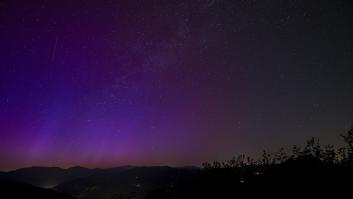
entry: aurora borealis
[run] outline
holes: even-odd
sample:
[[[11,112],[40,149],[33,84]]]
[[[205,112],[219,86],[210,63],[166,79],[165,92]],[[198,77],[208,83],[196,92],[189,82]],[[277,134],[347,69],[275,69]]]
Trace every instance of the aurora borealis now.
[[[343,0],[322,1],[290,0],[286,1],[226,0],[198,0],[194,1],[140,0],[125,1],[115,0],[64,1],[48,0],[0,0],[0,170],[8,170],[28,166],[39,165],[68,167],[78,165],[90,167],[107,167],[130,164],[137,165],[198,165],[204,161],[224,159],[240,153],[255,155],[263,149],[275,150],[282,146],[289,146],[302,143],[306,139],[316,135],[324,143],[339,143],[339,135],[353,125],[353,25],[352,2]]]

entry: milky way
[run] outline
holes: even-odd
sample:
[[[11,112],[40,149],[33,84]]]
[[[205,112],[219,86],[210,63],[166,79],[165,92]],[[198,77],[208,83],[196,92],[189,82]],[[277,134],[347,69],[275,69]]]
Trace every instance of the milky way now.
[[[289,146],[301,143],[312,136],[318,137],[325,143],[339,144],[339,135],[353,125],[353,25],[352,5],[351,1],[254,1],[199,0],[165,1],[160,0],[142,1],[91,1],[25,1],[5,0],[0,3],[0,171],[34,165],[57,166],[67,167],[77,165],[92,167],[108,167],[128,164],[139,165],[198,165],[204,161],[225,159],[240,153],[255,155],[263,149],[275,150],[282,146]]]

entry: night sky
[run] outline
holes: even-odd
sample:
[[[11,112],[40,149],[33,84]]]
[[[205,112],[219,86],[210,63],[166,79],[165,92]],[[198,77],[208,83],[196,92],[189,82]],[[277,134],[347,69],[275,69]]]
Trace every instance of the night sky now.
[[[68,167],[78,165],[89,167],[110,167],[122,165],[198,165],[205,161],[226,159],[241,153],[252,155],[260,154],[262,149],[274,151],[280,148],[302,143],[312,136],[318,137],[323,143],[340,144],[339,134],[346,132],[353,124],[353,2],[340,0],[323,1],[293,0],[282,1],[244,0],[85,0],[0,0],[0,171],[35,165]]]

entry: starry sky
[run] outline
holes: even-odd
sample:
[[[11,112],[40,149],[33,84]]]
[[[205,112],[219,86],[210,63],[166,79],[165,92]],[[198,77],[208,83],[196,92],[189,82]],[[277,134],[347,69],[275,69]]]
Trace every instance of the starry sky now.
[[[320,1],[300,0],[194,0],[103,0],[0,0],[0,171],[35,165],[68,167],[78,165],[89,167],[109,167],[123,165],[198,165],[205,161],[226,159],[241,153],[256,156],[263,149],[272,150],[301,143],[313,136],[320,138],[323,143],[340,144],[339,134],[343,133],[353,125],[353,3],[349,0]]]

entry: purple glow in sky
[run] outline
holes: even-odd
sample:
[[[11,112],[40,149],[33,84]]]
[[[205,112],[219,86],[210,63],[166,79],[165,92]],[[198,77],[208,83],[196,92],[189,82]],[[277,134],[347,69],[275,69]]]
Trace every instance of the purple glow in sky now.
[[[224,159],[240,153],[255,154],[262,149],[276,150],[280,147],[299,143],[312,136],[320,137],[323,142],[338,143],[339,135],[352,125],[353,111],[353,38],[351,5],[349,1],[312,2],[303,0],[282,2],[206,0],[190,1],[141,1],[98,0],[82,1],[35,1],[5,0],[0,3],[0,171],[34,165],[57,166],[67,167],[77,165],[92,167],[106,167],[130,164],[143,165],[198,165],[204,161]]]

